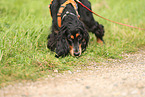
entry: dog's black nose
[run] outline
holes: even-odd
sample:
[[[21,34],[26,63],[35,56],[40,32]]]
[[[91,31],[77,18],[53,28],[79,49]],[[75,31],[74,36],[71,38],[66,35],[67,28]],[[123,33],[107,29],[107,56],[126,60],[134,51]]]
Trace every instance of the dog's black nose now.
[[[81,54],[79,52],[75,52],[74,54],[75,56],[79,56]]]

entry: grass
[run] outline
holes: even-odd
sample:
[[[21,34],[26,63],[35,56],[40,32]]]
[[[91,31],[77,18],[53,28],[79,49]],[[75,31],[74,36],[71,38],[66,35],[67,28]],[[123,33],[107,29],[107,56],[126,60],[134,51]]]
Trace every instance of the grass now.
[[[75,67],[83,65],[87,66],[92,62],[97,62],[98,64],[105,59],[110,58],[121,58],[120,54],[123,53],[134,52],[139,48],[145,46],[145,31],[138,30],[114,24],[102,19],[95,16],[94,15],[95,19],[105,26],[105,30],[106,32],[104,38],[106,44],[103,46],[98,45],[94,35],[90,33],[90,40],[89,45],[86,52],[83,53],[81,57],[77,58],[70,56],[70,55],[64,58],[60,58],[58,59],[53,56],[56,54],[47,49],[46,45],[47,43],[47,35],[52,32],[50,29],[51,25],[51,21],[52,21],[50,16],[48,7],[47,7],[51,0],[10,0],[12,1],[6,0],[0,0],[0,58],[0,87],[7,85],[12,82],[27,80],[35,80],[41,77],[44,77],[52,73],[56,69],[60,72],[66,70],[73,70]],[[140,0],[138,3],[138,0],[90,0],[92,3],[92,7],[94,11],[107,18],[116,21],[140,27],[145,28],[145,8],[144,3],[145,5],[145,0]]]

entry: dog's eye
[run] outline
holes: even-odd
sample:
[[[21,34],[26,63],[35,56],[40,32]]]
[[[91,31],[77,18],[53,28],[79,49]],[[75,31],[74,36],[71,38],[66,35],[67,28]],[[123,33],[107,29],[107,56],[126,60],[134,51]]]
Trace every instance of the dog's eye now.
[[[82,38],[81,34],[80,36],[79,34],[78,39],[81,40]]]
[[[70,36],[68,36],[68,40],[71,41],[72,41],[72,37]]]

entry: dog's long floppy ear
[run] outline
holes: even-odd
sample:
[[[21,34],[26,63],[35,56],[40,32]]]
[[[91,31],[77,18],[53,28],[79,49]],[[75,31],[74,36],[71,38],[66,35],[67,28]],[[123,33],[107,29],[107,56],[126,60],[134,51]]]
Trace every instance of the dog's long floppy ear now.
[[[47,47],[48,48],[52,51],[54,51],[56,47],[56,41],[57,43],[56,39],[57,41],[57,35],[56,35],[53,33],[49,35],[48,36],[47,40],[48,38]]]
[[[85,51],[89,41],[89,35],[86,28],[83,26],[81,31],[83,32],[81,32],[83,36],[82,44],[81,46],[82,48],[82,52],[84,52]]]
[[[59,33],[59,34],[56,45],[56,51],[55,49],[56,54],[55,57],[57,57],[57,58],[61,56],[63,57],[67,55],[69,52],[69,46],[66,38],[67,38],[66,30],[62,28],[61,29]]]

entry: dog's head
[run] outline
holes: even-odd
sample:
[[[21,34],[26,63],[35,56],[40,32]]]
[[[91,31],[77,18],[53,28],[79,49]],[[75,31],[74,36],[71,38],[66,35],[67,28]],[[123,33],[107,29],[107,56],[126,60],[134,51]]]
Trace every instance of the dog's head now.
[[[81,55],[84,50],[85,52],[86,47],[88,43],[88,39],[89,41],[88,36],[86,33],[87,32],[83,32],[85,31],[81,29],[76,29],[73,31],[69,31],[72,32],[68,34],[67,39],[70,51],[69,49],[69,51],[72,56],[80,56]]]
[[[82,22],[78,20],[77,22],[73,23],[72,22],[66,25],[64,25],[62,26],[60,31],[59,34],[61,35],[59,35],[56,47],[56,57],[63,56],[67,55],[69,53],[73,56],[79,56],[81,55],[84,50],[85,52],[89,39],[89,35],[87,31]]]

